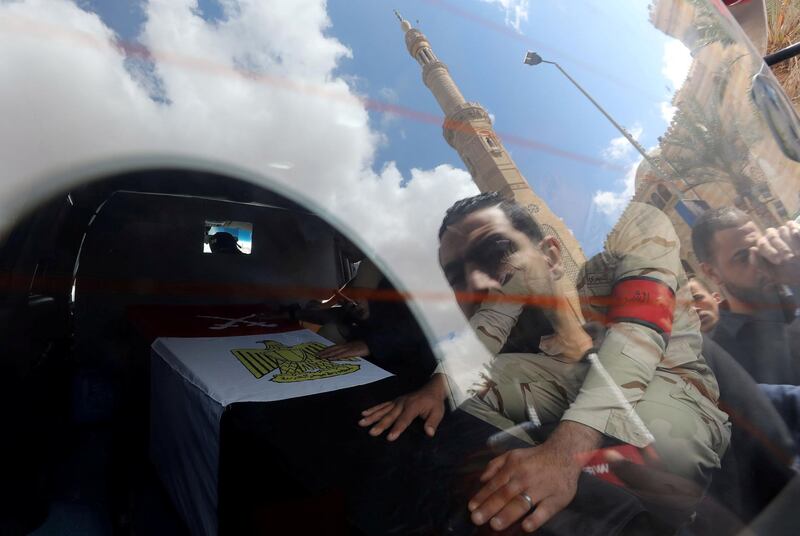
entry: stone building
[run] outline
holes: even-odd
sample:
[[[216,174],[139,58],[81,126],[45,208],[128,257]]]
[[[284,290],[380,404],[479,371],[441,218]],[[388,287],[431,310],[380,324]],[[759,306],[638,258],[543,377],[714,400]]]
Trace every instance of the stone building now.
[[[649,163],[643,162],[637,170],[635,200],[652,204],[663,210],[671,219],[681,241],[685,268],[689,271],[697,271],[697,260],[691,248],[691,225],[704,210],[725,206],[737,206],[748,213],[764,228],[800,215],[800,164],[786,156],[776,142],[752,96],[755,75],[771,77],[757,53],[746,44],[730,36],[738,31],[732,18],[709,3],[692,0],[656,0],[651,6],[651,22],[664,33],[683,42],[690,51],[692,62],[686,79],[671,100],[676,112],[666,133],[660,137],[658,147],[651,155],[663,173],[655,173]]]

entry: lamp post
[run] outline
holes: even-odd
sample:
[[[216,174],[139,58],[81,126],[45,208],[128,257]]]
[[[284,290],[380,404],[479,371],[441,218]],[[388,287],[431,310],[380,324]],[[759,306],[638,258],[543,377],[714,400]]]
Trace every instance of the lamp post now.
[[[655,173],[657,173],[661,179],[670,180],[661,169],[660,165],[647,155],[643,146],[628,132],[626,128],[618,123],[579,83],[575,80],[556,62],[549,61],[542,59],[539,53],[528,51],[524,59],[524,63],[531,66],[535,66],[544,63],[554,65],[614,126],[634,147],[651,166]]]

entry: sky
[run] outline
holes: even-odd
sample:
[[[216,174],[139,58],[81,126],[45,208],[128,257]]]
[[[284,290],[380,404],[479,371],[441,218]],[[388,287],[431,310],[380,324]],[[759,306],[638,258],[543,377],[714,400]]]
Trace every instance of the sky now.
[[[407,53],[393,10],[397,9],[427,35],[440,59],[446,63],[465,96],[484,105],[495,119],[495,126],[529,183],[566,222],[588,254],[596,252],[633,191],[631,178],[640,158],[630,143],[551,65],[523,66],[522,57],[529,48],[562,65],[610,114],[647,148],[654,146],[668,124],[671,94],[683,81],[691,59],[685,46],[648,24],[648,2],[607,1],[475,0],[458,2],[446,0],[333,0],[314,2],[328,18],[321,33],[345,47],[330,74],[342,78],[353,93],[368,98],[369,125],[378,137],[371,165],[376,172],[393,164],[402,175],[401,185],[407,185],[413,169],[431,169],[443,164],[464,170],[464,165],[441,137],[441,112],[421,79],[418,66]],[[76,0],[74,5],[86,13],[93,13],[122,43],[146,45],[148,16],[159,12],[161,2],[133,0]],[[188,17],[213,29],[235,20],[253,3],[230,0],[174,1]],[[127,65],[129,71],[148,72],[140,59],[128,54]],[[248,43],[247,33],[240,35],[242,51],[270,37],[265,34]],[[205,42],[183,48],[187,54],[203,57]],[[153,76],[151,97],[169,102]],[[399,109],[399,113],[378,110],[383,103]],[[551,149],[566,151],[578,159],[552,153]],[[303,18],[296,20],[298,35],[312,28],[300,28]],[[267,1],[265,10],[285,2]]]
[[[633,175],[640,156],[601,113],[552,65],[525,66],[521,60],[528,49],[558,63],[647,148],[655,146],[669,124],[671,96],[684,79],[691,59],[685,47],[649,24],[647,3],[619,0],[239,0],[0,0],[0,75],[6,83],[0,85],[0,154],[7,186],[21,192],[38,177],[56,177],[88,163],[152,155],[199,157],[268,177],[286,191],[303,196],[332,219],[360,233],[365,249],[383,251],[387,263],[406,276],[409,287],[445,293],[447,288],[436,262],[437,230],[445,209],[458,199],[478,192],[463,164],[442,136],[442,113],[422,81],[418,64],[408,55],[393,8],[423,30],[468,100],[480,102],[494,118],[496,131],[531,186],[568,225],[588,254],[596,253],[633,192]],[[0,210],[10,209],[13,199],[0,200]]]
[[[390,19],[393,7],[426,34],[439,58],[446,63],[466,98],[481,103],[494,117],[496,129],[530,184],[567,223],[588,254],[596,253],[633,192],[633,170],[641,158],[632,145],[552,66],[527,67],[521,60],[529,48],[562,65],[620,123],[626,127],[646,148],[654,147],[669,123],[671,96],[683,81],[691,60],[686,46],[648,24],[648,2],[604,1],[563,2],[512,0],[453,2],[424,0],[388,1],[353,0],[328,2],[328,11],[332,21],[331,32],[351,49],[353,55],[344,59],[338,72],[353,79],[353,86],[373,99],[439,117],[442,113],[422,81],[417,63],[407,54],[399,27]],[[443,162],[463,168],[457,154],[443,142],[439,121],[421,122],[411,117],[372,113],[373,122],[386,138],[377,151],[377,159],[394,161],[402,172]],[[578,160],[556,155],[550,148],[574,153]]]

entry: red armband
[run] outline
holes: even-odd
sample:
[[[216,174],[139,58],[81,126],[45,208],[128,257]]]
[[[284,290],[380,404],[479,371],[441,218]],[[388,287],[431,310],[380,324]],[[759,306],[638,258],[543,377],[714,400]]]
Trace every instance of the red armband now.
[[[630,322],[640,324],[651,328],[662,334],[670,334],[672,329],[673,316],[675,305],[675,293],[668,285],[657,279],[644,276],[633,276],[621,279],[613,287],[611,298],[611,304],[608,309],[607,318],[608,322]]]

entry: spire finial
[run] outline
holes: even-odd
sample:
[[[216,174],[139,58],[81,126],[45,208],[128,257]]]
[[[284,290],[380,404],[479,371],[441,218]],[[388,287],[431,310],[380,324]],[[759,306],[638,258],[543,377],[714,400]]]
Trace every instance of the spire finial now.
[[[407,20],[403,18],[401,14],[395,9],[396,10],[393,10],[395,15],[400,22],[401,26],[401,29],[403,32],[407,32],[411,29],[411,25]]]

